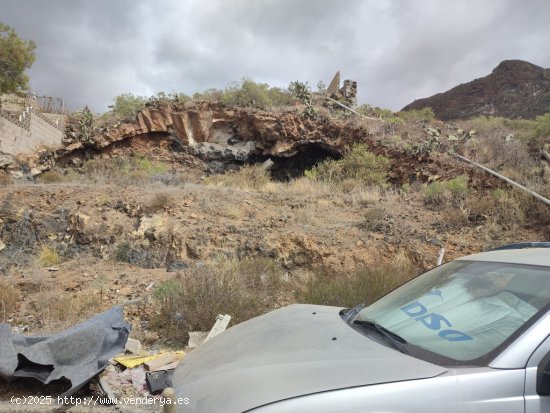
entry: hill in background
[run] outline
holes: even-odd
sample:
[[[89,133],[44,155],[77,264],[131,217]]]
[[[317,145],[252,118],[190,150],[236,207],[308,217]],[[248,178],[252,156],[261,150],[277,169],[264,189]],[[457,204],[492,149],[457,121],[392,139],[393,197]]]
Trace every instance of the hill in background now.
[[[446,120],[463,119],[483,115],[501,116],[511,118],[520,118],[531,119],[548,111],[550,104],[550,69],[546,69],[521,60],[504,60],[489,75],[457,86],[445,92],[434,95],[430,97],[416,100],[402,109],[404,110],[421,109],[430,106],[438,119]]]

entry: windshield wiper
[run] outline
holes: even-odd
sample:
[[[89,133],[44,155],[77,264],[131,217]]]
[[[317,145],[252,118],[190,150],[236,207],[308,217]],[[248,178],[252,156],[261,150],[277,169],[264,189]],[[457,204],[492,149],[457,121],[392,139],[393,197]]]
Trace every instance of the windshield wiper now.
[[[346,309],[341,310],[339,313],[343,320],[349,323],[349,321],[363,309],[367,306],[364,304],[360,304],[352,308]]]
[[[382,326],[374,321],[370,320],[355,320],[351,323],[354,325],[360,326],[376,332],[380,335],[393,347],[404,354],[408,354],[403,345],[408,343],[404,338]]]

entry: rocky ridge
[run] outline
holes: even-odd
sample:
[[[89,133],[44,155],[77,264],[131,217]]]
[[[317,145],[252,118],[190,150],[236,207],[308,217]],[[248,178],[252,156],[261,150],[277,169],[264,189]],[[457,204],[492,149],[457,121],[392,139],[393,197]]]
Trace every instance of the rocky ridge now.
[[[422,109],[430,106],[438,119],[446,120],[463,119],[483,115],[501,116],[512,118],[532,118],[547,112],[550,107],[550,69],[545,69],[525,61],[517,60],[504,60],[489,75],[457,86],[447,91],[422,99],[418,99],[406,106],[402,110]]]

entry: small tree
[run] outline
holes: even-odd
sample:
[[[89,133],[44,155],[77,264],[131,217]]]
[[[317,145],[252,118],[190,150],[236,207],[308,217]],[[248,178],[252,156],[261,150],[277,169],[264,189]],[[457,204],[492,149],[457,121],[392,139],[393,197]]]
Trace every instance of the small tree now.
[[[305,108],[302,114],[303,117],[307,119],[314,119],[317,117],[317,113],[313,105],[313,98],[310,86],[309,87],[308,82],[292,81],[289,86],[289,92],[304,104]]]
[[[115,97],[115,103],[112,108],[112,112],[116,115],[122,120],[127,121],[133,121],[137,113],[141,110],[145,108],[145,104],[148,102],[148,98],[134,95],[130,93],[124,93],[126,94],[119,95]]]
[[[37,45],[32,41],[23,41],[10,26],[0,23],[0,94],[13,92],[19,89],[28,89],[28,76],[24,73],[26,69],[30,68],[35,60],[34,51]]]

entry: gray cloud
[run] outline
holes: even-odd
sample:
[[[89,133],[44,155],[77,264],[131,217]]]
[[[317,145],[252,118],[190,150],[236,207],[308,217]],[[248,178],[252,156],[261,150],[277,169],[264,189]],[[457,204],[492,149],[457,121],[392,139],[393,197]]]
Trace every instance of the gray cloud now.
[[[231,0],[160,0],[155,2],[122,0],[2,0],[2,21],[14,27],[22,38],[35,40],[38,46],[36,62],[30,72],[32,90],[40,94],[63,97],[74,110],[88,104],[96,111],[104,111],[116,95],[127,92],[149,96],[159,91],[191,93],[213,87],[220,88],[245,76],[276,86],[286,87],[291,80],[309,81],[313,86],[321,79],[328,83],[336,70],[340,68],[343,77],[359,81],[359,101],[397,110],[414,99],[431,95],[487,74],[503,59],[523,59],[544,67],[550,67],[550,3],[546,0],[454,0],[449,1],[431,0],[348,0],[344,2],[329,0]]]

